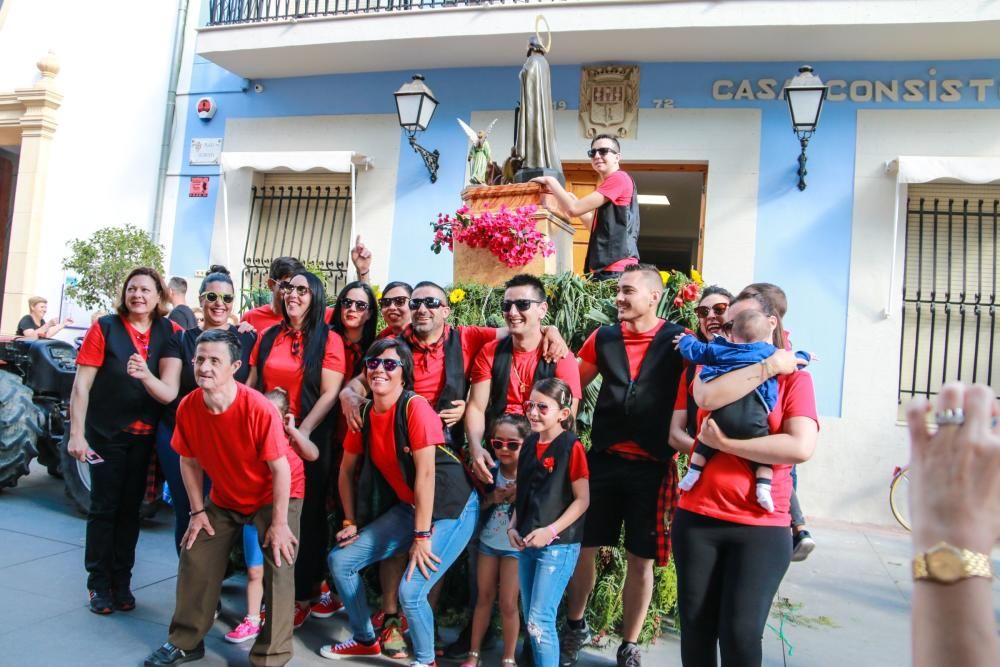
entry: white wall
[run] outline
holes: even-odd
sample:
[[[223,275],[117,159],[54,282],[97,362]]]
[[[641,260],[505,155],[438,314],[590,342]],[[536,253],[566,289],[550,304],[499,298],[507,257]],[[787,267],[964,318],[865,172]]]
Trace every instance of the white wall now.
[[[58,116],[46,192],[42,256],[39,260],[38,293],[58,305],[63,275],[60,268],[68,240],[87,236],[99,228],[130,223],[146,229],[152,222],[160,141],[177,3],[167,0],[137,4],[130,0],[46,0],[5,0],[0,36],[0,92],[31,86],[39,78],[35,62],[53,48],[62,68],[55,81],[65,98]]]
[[[800,496],[807,514],[860,522],[893,523],[888,504],[888,486],[893,466],[908,463],[909,455],[905,427],[897,421],[897,391],[901,326],[899,315],[905,226],[899,228],[895,282],[893,286],[893,307],[887,319],[881,317],[889,291],[893,225],[896,202],[896,177],[886,173],[885,162],[903,156],[1000,157],[1000,115],[994,110],[862,110],[858,112],[857,125],[851,270],[842,418],[823,418],[819,445],[814,459],[800,469]]]

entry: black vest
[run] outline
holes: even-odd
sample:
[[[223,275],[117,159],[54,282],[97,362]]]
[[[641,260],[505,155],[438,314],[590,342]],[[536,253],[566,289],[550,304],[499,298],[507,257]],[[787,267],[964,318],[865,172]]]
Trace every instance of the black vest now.
[[[139,380],[130,377],[127,372],[127,361],[136,350],[133,340],[118,314],[114,313],[102,317],[97,321],[104,336],[105,348],[104,360],[95,377],[89,396],[85,433],[88,441],[107,442],[114,440],[126,426],[138,420],[156,427],[164,407],[150,395]],[[153,318],[149,331],[149,345],[147,362],[150,372],[159,378],[159,362],[173,335],[172,323],[165,317]]]
[[[543,459],[553,459],[554,464],[550,473],[537,457],[536,447],[540,437],[535,432],[524,440],[518,462],[517,487],[515,506],[518,533],[524,538],[533,530],[550,525],[560,517],[574,500],[570,475],[571,450],[577,439],[576,433],[565,431],[550,443]],[[582,542],[584,515],[559,534],[559,544],[569,544]]]
[[[693,438],[697,438],[698,427],[697,418],[698,406],[693,397],[692,385],[695,377],[695,373],[697,368],[696,364],[691,363],[686,368],[684,375],[685,379],[684,390],[686,393],[687,417],[686,430],[687,434]],[[728,434],[727,430],[723,432]]]
[[[300,412],[297,416],[300,422],[312,411],[320,395],[321,383],[322,363],[312,367],[304,368],[300,397]],[[257,360],[257,384],[255,388],[262,393],[266,392],[265,386],[265,371],[266,363],[278,335],[284,328],[285,324],[278,324],[267,329],[261,336]],[[332,422],[335,406],[314,429],[311,439],[321,448],[326,447],[328,443],[325,435]],[[303,355],[305,352],[305,344],[303,344]]]
[[[598,329],[596,341],[597,366],[603,380],[594,410],[591,452],[600,452],[617,443],[628,440],[634,441],[645,451],[658,460],[665,461],[671,458],[674,451],[668,444],[670,420],[682,369],[682,358],[673,345],[673,338],[683,332],[683,328],[671,322],[665,322],[650,343],[637,378],[633,381],[630,376],[629,365],[620,324],[604,326]]]
[[[468,379],[466,375],[460,330],[455,327],[448,327],[443,334],[445,338],[443,342],[445,383],[434,407],[437,412],[453,407],[451,403],[456,400],[465,401],[468,393]],[[451,428],[443,427],[445,444],[455,452],[459,452],[464,444],[464,423],[461,419]],[[408,344],[415,347],[417,341],[410,327],[404,338]]]
[[[198,338],[204,331],[196,327],[182,332],[175,332],[174,337],[174,342],[179,352],[182,365],[181,370],[179,389],[177,397],[165,410],[163,416],[164,423],[173,428],[176,416],[176,410],[180,401],[197,387],[194,370],[193,361],[196,351],[196,342]],[[250,370],[249,359],[256,340],[257,333],[250,331],[240,334],[237,327],[230,325],[227,330],[239,339],[241,346],[241,366],[234,376],[237,382],[245,384],[248,378]]]
[[[617,205],[609,199],[594,212],[596,223],[590,238],[584,265],[586,273],[602,269],[619,260],[630,257],[639,258],[637,244],[640,228],[640,222],[637,190],[633,179],[633,193],[629,206]]]
[[[378,469],[371,457],[370,435],[372,402],[367,402],[362,410],[363,423],[361,432],[364,454],[356,492],[356,519],[360,527],[370,523],[401,501]],[[463,465],[449,449],[443,446],[435,446],[435,482],[432,520],[455,519],[460,516],[466,505],[472,492],[472,487]],[[409,487],[413,490],[416,471],[410,447],[408,424],[408,406],[411,399],[424,400],[411,391],[405,389],[396,403],[394,419],[394,441],[397,457],[404,479]]]
[[[513,338],[509,336],[499,341],[496,348],[492,368],[490,399],[486,411],[487,432],[492,431],[492,423],[507,411],[507,398],[511,374],[513,355]],[[532,380],[533,383],[555,376],[556,363],[547,361],[542,357],[537,364]]]

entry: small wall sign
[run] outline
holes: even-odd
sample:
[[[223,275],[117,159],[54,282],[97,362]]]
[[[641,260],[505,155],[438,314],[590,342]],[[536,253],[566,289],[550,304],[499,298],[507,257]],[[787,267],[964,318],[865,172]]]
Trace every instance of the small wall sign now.
[[[209,177],[203,176],[190,178],[189,192],[189,197],[208,197]]]
[[[219,165],[221,157],[223,138],[192,138],[189,153],[189,165]]]

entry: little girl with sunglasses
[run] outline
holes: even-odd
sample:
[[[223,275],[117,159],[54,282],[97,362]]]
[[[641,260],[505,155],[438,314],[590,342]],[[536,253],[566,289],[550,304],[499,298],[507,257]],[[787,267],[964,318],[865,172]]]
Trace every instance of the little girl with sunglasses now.
[[[232,643],[241,643],[257,638],[264,620],[262,605],[263,595],[264,555],[260,545],[258,531],[251,522],[243,526],[243,543],[244,557],[247,569],[247,615],[234,629],[225,635],[225,639]],[[294,418],[289,412],[288,393],[280,387],[265,394],[281,415],[289,442],[294,453],[290,452],[289,457],[297,456],[301,459],[313,461],[319,457],[319,451],[316,445],[296,428]],[[294,462],[289,458],[289,463],[293,468],[302,466],[301,460]]]
[[[498,578],[503,640],[503,666],[516,664],[514,659],[520,626],[517,604],[519,590],[518,549],[512,546],[507,535],[513,501],[515,497],[519,452],[524,440],[531,432],[528,420],[522,415],[507,413],[498,417],[493,424],[490,442],[498,464],[491,472],[494,482],[492,486],[488,487],[483,501],[485,522],[480,531],[477,567],[477,584],[478,594],[471,627],[470,649],[461,667],[478,667],[481,643],[492,616],[493,606],[498,593],[497,586]]]
[[[524,442],[518,462],[516,501],[508,532],[510,543],[519,550],[519,572],[522,608],[536,667],[557,667],[559,663],[559,647],[556,625],[557,610],[578,558],[583,533],[584,515],[589,505],[589,471],[584,448],[572,430],[574,419],[571,413],[572,393],[567,383],[555,378],[548,378],[535,383],[523,409],[533,432]]]

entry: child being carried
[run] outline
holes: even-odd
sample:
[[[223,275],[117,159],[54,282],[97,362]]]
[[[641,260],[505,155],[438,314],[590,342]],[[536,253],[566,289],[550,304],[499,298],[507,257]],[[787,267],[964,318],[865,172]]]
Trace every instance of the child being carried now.
[[[728,372],[764,361],[778,349],[768,342],[772,334],[769,319],[761,311],[747,310],[738,314],[735,319],[726,325],[731,325],[730,341],[718,335],[711,343],[703,343],[690,333],[677,338],[677,348],[685,359],[703,366],[699,376],[703,382],[708,382]],[[752,392],[740,399],[713,411],[710,416],[727,436],[738,439],[750,439],[769,435],[768,416],[777,401],[777,379],[772,377],[761,384]],[[680,490],[689,491],[697,483],[703,468],[717,451],[699,441],[690,458],[688,471],[679,484]],[[775,511],[771,493],[772,465],[749,461],[755,474],[757,503],[769,512]],[[795,352],[796,356],[808,361],[812,358],[807,352]]]

